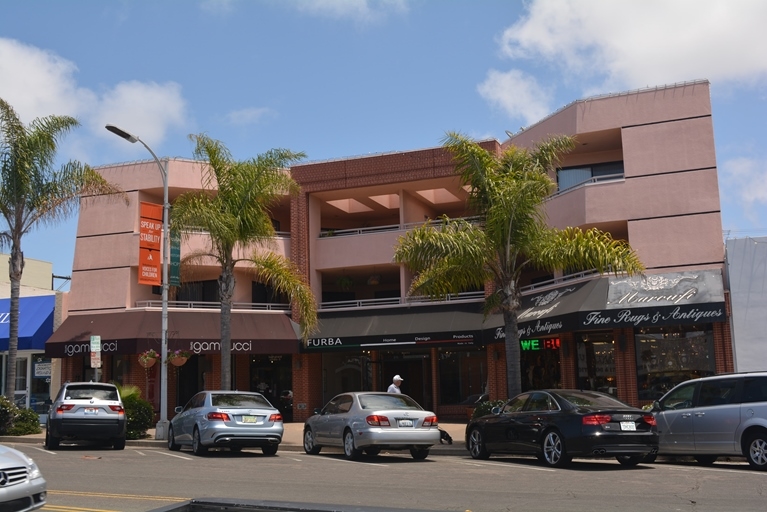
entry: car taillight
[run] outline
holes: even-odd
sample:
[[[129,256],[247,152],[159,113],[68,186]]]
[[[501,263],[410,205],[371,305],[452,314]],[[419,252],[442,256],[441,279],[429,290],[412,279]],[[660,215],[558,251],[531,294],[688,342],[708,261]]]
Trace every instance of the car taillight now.
[[[643,416],[643,420],[648,424],[652,426],[657,426],[656,418],[653,415],[649,414]]]
[[[424,419],[423,426],[425,427],[438,426],[438,420],[437,416],[429,416]]]
[[[600,425],[611,422],[611,416],[606,414],[594,414],[592,415],[587,415],[582,418],[582,425]]]
[[[269,418],[269,422],[282,422],[283,420],[283,418],[281,414],[279,413],[274,413],[276,414],[271,414],[271,416]]]
[[[374,426],[391,426],[388,417],[379,415],[370,415],[366,417],[366,421],[369,425]]]
[[[230,417],[227,413],[219,412],[211,412],[207,414],[207,419],[213,421],[219,420],[222,421],[230,421]]]
[[[124,414],[124,409],[122,406],[118,405],[110,405],[109,408],[114,412],[116,412],[120,414]]]
[[[56,408],[57,413],[62,413],[66,411],[72,410],[74,406],[73,404],[61,404]]]

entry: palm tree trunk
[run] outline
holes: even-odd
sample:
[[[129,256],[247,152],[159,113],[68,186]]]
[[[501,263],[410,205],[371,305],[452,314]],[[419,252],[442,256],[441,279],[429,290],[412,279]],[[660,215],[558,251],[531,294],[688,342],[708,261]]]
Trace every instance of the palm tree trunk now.
[[[503,314],[505,329],[505,342],[506,362],[507,386],[508,398],[511,398],[521,393],[521,368],[520,361],[521,353],[519,340],[518,321],[516,310],[509,310],[504,307]]]
[[[231,350],[232,346],[231,337],[231,318],[232,300],[235,282],[232,268],[224,268],[219,278],[219,288],[221,308],[220,316],[221,328],[221,380],[220,389],[225,390],[232,390],[231,362]]]
[[[19,245],[15,242],[12,244],[11,255],[9,262],[9,275],[11,286],[10,303],[9,336],[9,351],[7,365],[7,369],[5,391],[5,396],[13,403],[15,399],[16,383],[16,366],[18,347],[19,314],[20,290],[20,286],[24,263],[23,253],[19,249]]]

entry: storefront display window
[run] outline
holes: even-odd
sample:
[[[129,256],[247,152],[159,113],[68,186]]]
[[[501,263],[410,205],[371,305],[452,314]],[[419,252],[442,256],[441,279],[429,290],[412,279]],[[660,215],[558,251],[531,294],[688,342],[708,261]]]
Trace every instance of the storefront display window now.
[[[368,391],[372,389],[372,370],[369,357],[366,353],[351,352],[323,354],[323,384],[324,402],[341,393],[355,391]]]
[[[560,338],[549,338],[545,339],[520,340],[520,363],[522,379],[522,392],[534,389],[550,389],[561,388],[560,358],[561,342]]]
[[[473,404],[480,395],[486,392],[487,380],[487,365],[485,349],[478,348],[456,349],[452,348],[447,349],[442,348],[439,353],[440,405],[452,405],[464,403]]]
[[[638,395],[640,400],[656,400],[677,384],[691,379],[715,374],[713,330],[711,325],[691,326],[643,328],[635,332]]]
[[[577,344],[578,366],[578,381],[580,389],[600,391],[617,396],[617,384],[615,368],[615,355],[612,331],[608,332],[594,332],[582,333]]]

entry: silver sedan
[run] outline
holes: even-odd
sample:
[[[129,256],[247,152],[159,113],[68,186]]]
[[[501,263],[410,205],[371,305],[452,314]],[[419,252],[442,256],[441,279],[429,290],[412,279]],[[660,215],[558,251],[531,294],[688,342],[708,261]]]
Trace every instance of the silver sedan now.
[[[439,443],[440,435],[437,416],[433,412],[424,410],[417,402],[407,395],[379,392],[351,392],[338,395],[331,400],[320,410],[315,410],[315,414],[305,421],[303,439],[304,448],[307,454],[318,454],[323,446],[335,446],[343,448],[345,456],[349,459],[357,459],[363,452],[371,456],[378,455],[382,449],[391,450],[409,450],[413,458],[419,460],[427,458],[431,446]]]
[[[245,447],[260,447],[265,455],[275,455],[284,433],[283,416],[261,393],[230,391],[213,391],[209,390],[198,393],[190,399],[186,405],[175,409],[176,415],[170,422],[168,436],[168,449],[178,451],[182,445],[190,445],[195,455],[203,455],[211,447],[227,447],[233,451],[238,451]]]

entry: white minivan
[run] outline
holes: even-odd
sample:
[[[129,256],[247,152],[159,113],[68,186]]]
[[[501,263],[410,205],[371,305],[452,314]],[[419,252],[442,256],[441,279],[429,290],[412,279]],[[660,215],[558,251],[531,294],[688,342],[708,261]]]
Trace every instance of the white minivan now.
[[[701,464],[713,464],[719,456],[745,456],[751,466],[756,469],[767,470],[767,372],[724,374],[686,381],[676,386],[653,404],[652,411],[656,418],[659,438],[659,455],[691,455]]]

